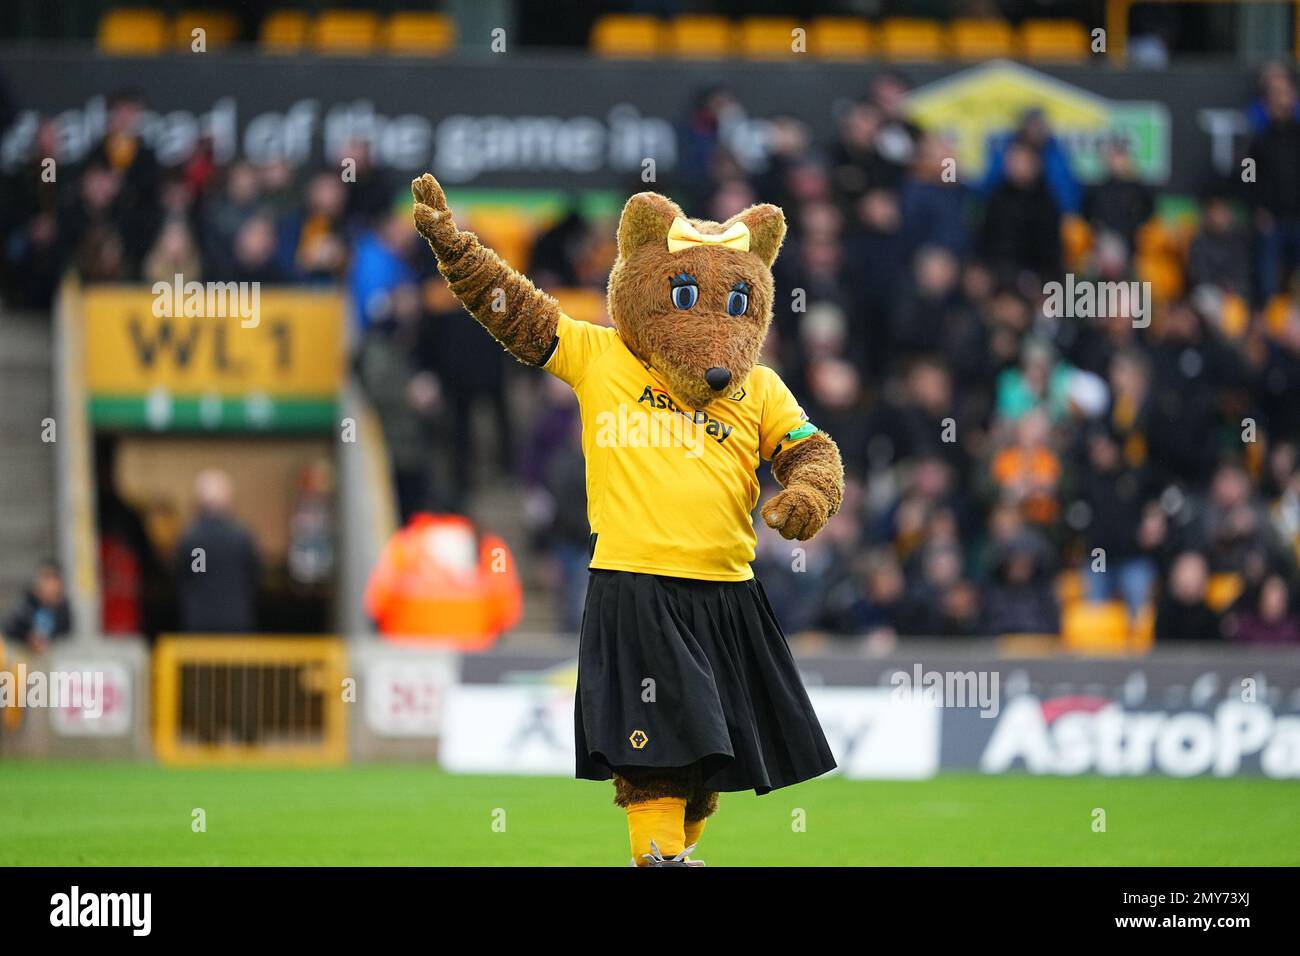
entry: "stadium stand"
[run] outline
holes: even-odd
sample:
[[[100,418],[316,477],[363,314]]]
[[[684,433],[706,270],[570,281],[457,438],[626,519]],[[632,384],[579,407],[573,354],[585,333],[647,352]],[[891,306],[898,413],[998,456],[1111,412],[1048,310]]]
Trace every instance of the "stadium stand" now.
[[[666,183],[695,212],[723,218],[745,202],[781,203],[793,226],[776,273],[781,287],[815,290],[807,313],[778,308],[771,352],[813,418],[839,437],[851,480],[844,540],[817,543],[812,571],[792,580],[779,542],[761,535],[757,562],[790,629],[849,635],[1061,634],[1064,646],[1083,651],[1143,649],[1173,621],[1192,621],[1206,639],[1229,637],[1258,616],[1263,580],[1273,572],[1296,584],[1297,418],[1273,383],[1293,375],[1299,323],[1294,286],[1253,247],[1279,241],[1258,225],[1273,199],[1172,196],[1137,179],[1124,150],[1101,151],[1105,169],[1086,184],[1062,158],[1065,148],[1049,117],[1030,111],[988,147],[979,181],[945,181],[941,164],[951,146],[907,115],[907,77],[893,70],[865,73],[863,94],[836,114],[834,135],[814,138],[800,116],[762,116],[772,133],[769,168],[745,164],[734,150],[726,124],[743,111],[733,91],[709,88],[677,119],[683,167]],[[458,510],[502,474],[528,488],[528,501],[489,485],[554,571],[543,590],[564,591],[582,536],[547,545],[582,522],[580,494],[555,478],[564,468],[561,435],[573,410],[543,390],[529,396],[526,414],[494,397],[515,374],[488,342],[438,338],[460,320],[397,207],[403,177],[362,164],[360,188],[340,191],[328,165],[297,171],[194,155],[163,171],[129,135],[113,132],[74,174],[95,231],[73,232],[64,214],[42,219],[40,195],[8,205],[10,234],[48,225],[58,237],[46,252],[12,243],[3,279],[22,307],[48,308],[58,270],[71,266],[90,281],[141,282],[194,262],[210,277],[349,286],[359,301],[398,302],[421,332],[395,366],[390,316],[360,308],[357,345],[396,381],[438,381],[441,405],[425,425],[380,373],[370,385],[390,436],[415,435],[414,454],[432,456],[455,435],[477,445],[478,464],[465,472],[396,487],[407,516],[418,504]],[[608,15],[584,23],[581,41],[602,57],[786,58],[796,29],[806,29],[810,57],[906,63],[948,57],[970,64],[1011,55],[1046,64],[1089,57],[1089,30],[1076,20],[766,17]],[[501,199],[457,204],[465,220],[513,264],[530,272],[576,317],[603,322],[614,216],[544,204],[525,213]],[[434,12],[280,9],[248,25],[266,53],[441,55],[457,44],[451,20]],[[1066,333],[1043,316],[1043,282],[1063,273],[1149,283],[1155,319],[1144,335],[1094,322]],[[216,49],[240,39],[230,15],[189,10],[171,16],[126,7],[104,13],[96,37],[104,53],[164,53],[202,25]],[[1263,71],[1257,102],[1243,104],[1259,148],[1286,131],[1295,82],[1286,71]],[[927,436],[947,417],[976,423],[977,438],[947,447]],[[1101,540],[1123,568],[1112,585],[1088,572],[1088,553]],[[466,409],[499,425],[501,447],[451,423]],[[1185,568],[1186,591],[1172,600],[1174,569],[1188,551],[1206,558],[1205,582]],[[1263,423],[1268,440],[1243,447],[1234,438],[1247,414]],[[1122,509],[1104,491],[1123,478],[1142,490]]]

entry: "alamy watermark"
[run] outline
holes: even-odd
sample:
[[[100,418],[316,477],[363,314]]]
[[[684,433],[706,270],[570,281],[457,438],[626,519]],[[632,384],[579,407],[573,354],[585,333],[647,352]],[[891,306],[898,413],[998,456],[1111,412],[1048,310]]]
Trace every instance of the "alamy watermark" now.
[[[1000,709],[999,698],[1000,677],[998,671],[928,671],[918,661],[910,672],[900,669],[891,674],[890,682],[894,687],[891,698],[899,703],[917,701],[944,708],[979,708],[981,718],[997,718]]]
[[[156,281],[151,288],[153,295],[152,314],[157,318],[185,316],[190,317],[239,318],[242,328],[256,328],[260,323],[260,282],[246,282],[184,281],[182,274],[176,273],[172,282]]]
[[[71,709],[80,710],[86,719],[97,719],[103,715],[104,699],[104,673],[95,671],[28,671],[25,663],[19,663],[11,669],[0,670],[0,707]]]
[[[602,411],[595,418],[595,443],[602,448],[684,448],[687,459],[702,457],[707,442],[725,443],[736,427],[718,420],[702,410],[681,410],[664,392],[647,387],[636,405],[621,403],[613,410]]]
[[[56,893],[50,898],[51,911],[49,920],[52,927],[119,927],[132,929],[132,936],[150,936],[152,894],[148,892],[95,893],[82,891],[78,885],[73,885],[68,893]]]
[[[1147,328],[1151,321],[1151,283],[1143,281],[1111,281],[1077,280],[1073,273],[1067,273],[1064,283],[1054,281],[1044,284],[1044,314],[1050,318],[1074,318],[1089,319],[1118,317],[1131,319],[1134,328]]]

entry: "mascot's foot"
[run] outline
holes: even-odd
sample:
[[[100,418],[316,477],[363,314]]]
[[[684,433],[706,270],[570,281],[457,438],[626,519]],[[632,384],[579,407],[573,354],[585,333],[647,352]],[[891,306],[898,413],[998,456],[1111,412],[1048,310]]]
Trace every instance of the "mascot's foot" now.
[[[664,858],[655,842],[651,839],[650,844],[651,852],[643,855],[643,859],[648,861],[641,865],[648,867],[680,866],[685,867],[702,867],[706,865],[703,861],[689,859],[688,854],[695,849],[694,845],[688,846],[676,855],[670,858]],[[636,861],[632,860],[632,865],[637,866]]]

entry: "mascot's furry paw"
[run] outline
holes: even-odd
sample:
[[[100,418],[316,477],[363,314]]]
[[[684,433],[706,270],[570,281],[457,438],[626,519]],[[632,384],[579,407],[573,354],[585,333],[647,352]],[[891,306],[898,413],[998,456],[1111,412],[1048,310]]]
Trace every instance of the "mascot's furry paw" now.
[[[774,496],[762,506],[761,513],[765,523],[787,539],[809,540],[827,523],[830,509],[824,495],[813,487],[804,485],[792,485]]]
[[[431,174],[426,173],[411,182],[411,191],[415,200],[414,219],[416,228],[436,252],[447,247],[456,236],[458,231],[441,186]]]

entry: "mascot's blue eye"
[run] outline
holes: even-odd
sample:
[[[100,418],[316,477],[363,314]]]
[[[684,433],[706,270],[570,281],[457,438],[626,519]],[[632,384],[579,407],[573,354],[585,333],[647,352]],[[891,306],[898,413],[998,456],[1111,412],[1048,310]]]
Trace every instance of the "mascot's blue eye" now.
[[[679,310],[689,310],[697,303],[699,293],[698,286],[694,284],[681,284],[673,287],[671,293],[673,305]]]
[[[727,301],[727,311],[729,315],[738,316],[745,314],[748,303],[748,297],[745,292],[733,290],[729,293]]]

